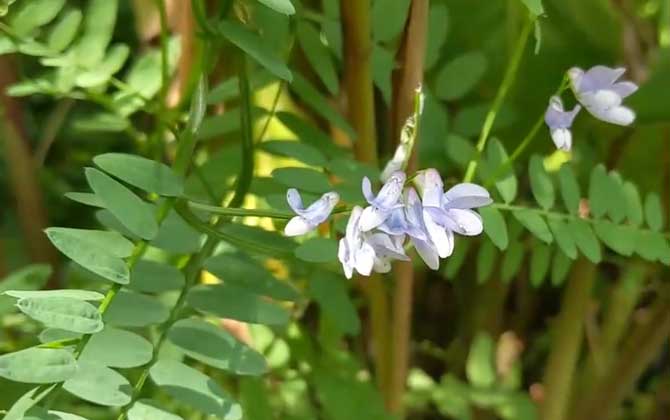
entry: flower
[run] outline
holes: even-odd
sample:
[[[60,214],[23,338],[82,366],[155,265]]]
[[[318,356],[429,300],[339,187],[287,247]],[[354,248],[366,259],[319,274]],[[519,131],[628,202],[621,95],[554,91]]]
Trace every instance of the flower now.
[[[595,66],[587,71],[574,67],[568,71],[571,87],[580,103],[595,117],[609,123],[626,126],[631,124],[635,119],[635,113],[629,108],[622,105],[623,99],[634,93],[638,88],[637,84],[627,81],[616,82],[625,72],[625,68],[611,68],[604,66]]]
[[[384,223],[395,209],[403,206],[398,204],[402,194],[406,176],[404,172],[397,171],[390,176],[376,196],[372,192],[371,181],[366,177],[363,178],[362,185],[362,191],[365,198],[370,205],[363,210],[360,222],[360,226],[363,231],[369,231]]]
[[[299,192],[296,189],[292,188],[287,191],[287,202],[291,208],[297,215],[290,220],[285,227],[284,232],[286,236],[295,236],[302,235],[313,230],[330,216],[333,209],[340,199],[339,194],[335,192],[327,192],[320,198],[305,209]]]
[[[356,205],[353,209],[347,224],[345,235],[339,242],[338,254],[338,258],[342,265],[346,276],[349,280],[352,278],[354,270],[360,274],[367,276],[371,274],[374,265],[375,257],[375,252],[373,247],[363,240],[362,232],[360,228],[360,221],[363,209]]]
[[[551,136],[554,143],[559,150],[570,151],[572,144],[572,135],[570,129],[575,118],[581,109],[581,106],[577,105],[570,111],[564,111],[563,104],[561,98],[557,96],[550,97],[549,105],[545,114],[545,122],[550,130]]]

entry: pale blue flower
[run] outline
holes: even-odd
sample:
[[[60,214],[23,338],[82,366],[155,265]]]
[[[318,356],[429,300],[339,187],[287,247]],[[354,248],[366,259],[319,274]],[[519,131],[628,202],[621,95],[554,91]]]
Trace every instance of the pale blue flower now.
[[[415,190],[412,187],[407,194],[407,202],[406,213],[410,240],[419,255],[429,268],[436,271],[439,267],[439,254],[436,247],[429,238],[429,234],[424,221],[422,201]]]
[[[342,265],[347,278],[351,279],[355,271],[362,275],[367,276],[371,274],[375,261],[375,250],[370,244],[364,241],[363,234],[360,228],[360,220],[363,210],[360,206],[355,206],[352,211],[346,227],[345,236],[339,241],[338,258]]]
[[[405,235],[397,235],[393,236],[380,232],[375,233],[364,233],[364,242],[372,247],[375,253],[374,259],[373,270],[379,273],[388,273],[391,269],[391,261],[395,260],[410,261],[409,257],[405,253],[403,246]]]
[[[370,206],[365,208],[361,216],[360,225],[362,231],[369,231],[379,226],[384,223],[394,210],[403,205],[398,203],[401,198],[406,177],[405,173],[399,171],[392,174],[375,197],[372,191],[371,181],[365,176],[362,182],[362,190],[363,194]]]
[[[315,229],[329,217],[332,211],[339,201],[339,194],[335,192],[330,192],[323,194],[324,195],[305,209],[299,192],[296,189],[292,188],[287,191],[287,201],[291,209],[298,215],[291,219],[285,227],[284,232],[286,236],[295,236],[302,235]]]
[[[570,129],[576,116],[582,108],[578,104],[570,111],[565,111],[560,97],[554,96],[550,98],[549,105],[545,114],[545,122],[549,128],[552,139],[557,148],[561,150],[567,151],[571,150],[572,144],[572,135]]]
[[[606,122],[626,126],[631,124],[635,119],[635,113],[629,108],[622,105],[623,99],[634,93],[638,88],[637,84],[627,81],[617,81],[625,72],[625,68],[609,68],[605,66],[596,66],[586,71],[576,67],[569,69],[568,74],[572,89],[580,103],[595,117]]]

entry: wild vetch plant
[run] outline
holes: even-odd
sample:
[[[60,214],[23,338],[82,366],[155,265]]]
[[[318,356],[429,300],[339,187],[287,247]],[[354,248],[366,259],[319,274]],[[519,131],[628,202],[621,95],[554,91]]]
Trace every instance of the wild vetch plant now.
[[[667,49],[670,45],[670,5],[660,1],[610,2],[428,0],[133,0],[0,0],[0,61],[3,204],[0,245],[0,416],[4,420],[354,419],[561,420],[662,419],[666,413],[670,319],[668,200],[670,169]]]

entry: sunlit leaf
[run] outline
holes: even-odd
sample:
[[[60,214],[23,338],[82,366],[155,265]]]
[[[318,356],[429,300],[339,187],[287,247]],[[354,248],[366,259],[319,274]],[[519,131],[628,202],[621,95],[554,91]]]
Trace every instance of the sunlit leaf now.
[[[599,221],[593,224],[594,231],[601,240],[606,245],[611,249],[620,254],[626,256],[630,256],[632,255],[636,245],[636,235],[634,230],[627,226],[618,225],[607,221]]]
[[[82,12],[77,9],[70,9],[62,13],[50,31],[46,42],[49,49],[55,52],[59,52],[65,49],[74,40],[82,20],[83,16]]]
[[[635,226],[640,226],[643,221],[643,207],[639,192],[636,185],[631,182],[625,182],[623,185],[623,190],[625,198],[624,206],[626,211],[626,217],[631,224]]]
[[[77,363],[69,350],[57,349],[28,348],[28,349],[0,356],[0,376],[15,382],[34,383],[45,383],[60,382],[66,380],[74,375],[77,370]]]
[[[31,1],[21,1],[14,5],[7,19],[9,24],[17,35],[22,36],[30,35],[33,30],[50,22],[56,17],[65,4],[65,0],[33,0]]]
[[[149,362],[152,357],[153,348],[150,342],[141,336],[131,332],[107,326],[100,332],[92,336],[81,354],[80,360],[116,368],[129,368],[143,365]]]
[[[609,189],[610,185],[609,178],[603,165],[598,165],[592,169],[589,186],[589,204],[590,212],[597,218],[604,216],[610,205],[610,191]],[[619,202],[617,205],[621,205]]]
[[[332,189],[327,176],[322,172],[307,168],[289,167],[276,169],[271,173],[274,179],[288,187],[315,193],[324,193]]]
[[[337,253],[338,245],[337,241],[333,239],[317,237],[318,238],[313,238],[306,241],[297,247],[294,251],[296,256],[303,261],[317,263],[324,263],[338,260],[337,259]]]
[[[75,375],[63,384],[63,388],[71,394],[86,401],[105,406],[123,406],[131,401],[131,386],[127,379],[117,372],[109,368],[93,362],[85,361],[79,361],[77,371]]]
[[[90,334],[100,331],[104,326],[99,312],[96,307],[89,303],[75,298],[63,297],[27,297],[19,299],[17,306],[21,311],[33,319],[38,321],[51,328],[58,328],[79,333]]]
[[[128,420],[182,420],[182,418],[175,414],[166,411],[156,402],[149,400],[142,399],[135,402],[128,412]]]
[[[41,298],[60,297],[88,301],[98,301],[103,299],[104,295],[98,292],[86,290],[70,289],[53,289],[49,290],[41,290],[35,291],[27,290],[8,290],[3,292],[3,294],[19,299],[24,298]]]
[[[295,13],[295,9],[290,0],[257,0],[261,3],[280,13],[286,14],[287,15],[291,15]]]
[[[572,234],[566,223],[565,223],[557,218],[549,217],[548,220],[548,224],[557,244],[564,254],[574,260],[577,256],[577,248]]]

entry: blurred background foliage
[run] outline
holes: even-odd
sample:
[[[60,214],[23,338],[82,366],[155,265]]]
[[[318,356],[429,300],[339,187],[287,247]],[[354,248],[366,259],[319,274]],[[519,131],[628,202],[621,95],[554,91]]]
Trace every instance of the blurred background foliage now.
[[[64,193],[89,190],[83,170],[100,153],[123,152],[169,162],[175,158],[175,129],[186,121],[190,96],[201,73],[209,79],[208,110],[200,129],[193,170],[184,184],[189,199],[216,204],[232,194],[241,164],[240,100],[236,72],[241,48],[251,59],[253,136],[257,139],[255,177],[243,206],[285,210],[285,187],[297,186],[315,197],[331,184],[320,168],[339,179],[336,188],[347,202],[361,201],[358,186],[362,175],[379,173],[374,162],[354,162],[349,139],[359,130],[354,118],[345,118],[356,99],[346,87],[347,62],[339,0],[167,1],[163,35],[156,2],[148,0],[0,0],[0,13],[9,8],[0,28],[3,147],[0,171],[0,288],[79,287],[105,291],[103,285],[87,271],[61,258],[41,231],[48,226],[115,229],[113,216],[64,197]],[[227,325],[228,330],[265,356],[269,372],[257,377],[227,375],[200,363],[193,363],[239,400],[247,419],[383,419],[404,416],[411,419],[584,419],[566,413],[579,406],[583,395],[608,396],[602,377],[616,383],[616,367],[633,382],[611,409],[615,419],[670,419],[670,371],[666,234],[661,256],[623,258],[606,247],[590,260],[566,256],[563,246],[546,245],[522,228],[523,220],[507,218],[504,245],[496,234],[459,240],[456,253],[436,273],[415,266],[407,386],[396,392],[379,379],[380,343],[375,335],[369,294],[319,264],[333,262],[319,253],[333,252],[332,242],[312,243],[312,253],[297,259],[255,258],[246,266],[242,257],[211,262],[201,280],[206,283],[232,276],[269,276],[298,289],[302,298],[291,308],[293,316],[287,326]],[[513,150],[532,128],[569,67],[625,66],[629,78],[642,86],[628,104],[638,113],[635,125],[624,129],[581,116],[575,124],[573,153],[555,152],[544,126],[515,168],[520,202],[535,206],[526,163],[533,154],[556,186],[561,165],[572,165],[584,197],[595,198],[588,186],[602,178],[591,170],[600,163],[634,184],[645,202],[645,219],[667,220],[670,200],[670,2],[666,0],[542,0],[544,11],[538,18],[516,78],[495,122],[491,148]],[[404,66],[402,50],[411,6],[427,7],[426,44],[406,47],[425,49],[423,83],[426,99],[417,146],[418,168],[437,167],[450,185],[460,180],[530,11],[540,0],[375,0],[370,3],[371,65],[377,148],[382,163],[392,155],[396,139],[394,71]],[[593,277],[594,286],[575,322],[580,360],[560,417],[542,416],[537,410],[547,396],[543,388],[556,318],[569,272],[573,278]],[[150,259],[181,267],[185,256],[198,250],[201,236],[174,213],[148,251]],[[6,353],[34,345],[39,328],[14,309],[11,298],[0,296],[0,352]],[[185,419],[207,418],[158,386],[150,385],[143,394]],[[91,419],[115,418],[109,409],[68,396],[58,406]],[[631,338],[647,343],[642,327],[656,321],[665,334],[647,356],[630,349]],[[6,409],[29,388],[0,379],[0,409]],[[245,218],[246,224],[271,230],[277,227],[267,218]],[[147,288],[167,306],[176,299],[174,292]],[[251,40],[238,32],[242,23],[260,36]],[[381,289],[391,297],[396,279],[387,278]],[[204,24],[191,7],[197,3],[206,8]],[[50,263],[52,272],[41,266],[16,274],[23,266]],[[607,211],[625,204],[605,196]],[[175,359],[181,350],[169,345],[162,351]],[[614,328],[612,342],[602,343],[606,328]],[[399,371],[403,383],[406,367],[391,364],[389,370]],[[163,70],[170,72],[170,86],[162,85]],[[153,328],[143,328],[142,336],[156,338]],[[389,315],[386,330],[400,328]],[[629,372],[635,360],[651,362]],[[295,7],[295,14],[286,16],[286,3]],[[128,368],[127,377],[136,379],[139,371]],[[237,252],[237,244],[227,244],[222,249]],[[399,311],[390,298],[388,313]],[[213,27],[217,37],[203,41]],[[237,27],[219,25],[222,21],[239,23]]]

